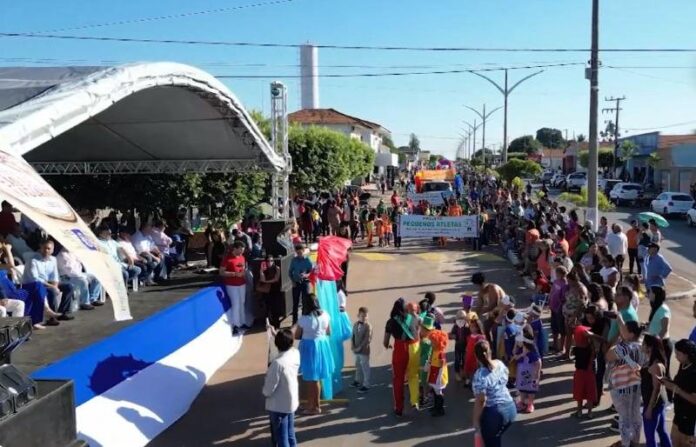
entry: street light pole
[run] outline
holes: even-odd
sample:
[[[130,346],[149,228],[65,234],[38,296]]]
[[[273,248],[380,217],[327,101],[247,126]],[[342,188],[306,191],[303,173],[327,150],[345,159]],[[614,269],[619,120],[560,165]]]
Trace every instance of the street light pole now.
[[[589,74],[590,84],[589,139],[588,187],[588,204],[585,218],[592,221],[596,230],[598,213],[597,202],[597,191],[598,187],[597,183],[598,161],[598,100],[599,88],[598,83],[599,60],[598,56],[599,38],[599,0],[592,0],[592,15],[591,54]]]
[[[467,121],[463,121],[465,124],[469,126],[469,132],[474,135],[473,136],[472,145],[470,152],[470,159],[472,159],[473,161],[475,150],[476,152],[476,131],[482,124],[483,123],[476,124],[477,122],[475,119],[473,125]]]
[[[486,80],[492,84],[503,94],[504,98],[503,141],[503,153],[502,162],[507,163],[507,150],[508,140],[507,136],[508,110],[508,97],[516,87],[525,81],[543,72],[543,70],[533,73],[523,78],[514,84],[512,87],[508,88],[508,70],[505,69],[504,87],[502,87],[497,83],[488,77],[472,70],[471,73],[480,77]]]
[[[485,140],[486,121],[493,113],[502,108],[503,107],[498,107],[494,109],[487,113],[486,112],[486,105],[484,104],[482,113],[471,107],[464,106],[476,113],[482,120],[482,153],[484,169],[486,167]]]

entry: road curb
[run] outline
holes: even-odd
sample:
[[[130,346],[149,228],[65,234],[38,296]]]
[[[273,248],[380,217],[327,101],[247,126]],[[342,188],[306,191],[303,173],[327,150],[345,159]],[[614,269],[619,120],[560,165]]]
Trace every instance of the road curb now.
[[[696,295],[696,287],[695,287],[690,290],[682,292],[677,292],[669,294],[667,294],[666,299],[671,301],[676,300],[680,300],[689,298],[695,295]]]

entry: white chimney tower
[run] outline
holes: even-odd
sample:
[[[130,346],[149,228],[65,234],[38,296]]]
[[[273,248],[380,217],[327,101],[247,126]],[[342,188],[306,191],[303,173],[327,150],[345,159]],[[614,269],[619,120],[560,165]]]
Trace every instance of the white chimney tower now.
[[[319,108],[318,62],[318,48],[310,44],[305,44],[300,47],[301,83],[301,105],[302,109],[315,109]]]

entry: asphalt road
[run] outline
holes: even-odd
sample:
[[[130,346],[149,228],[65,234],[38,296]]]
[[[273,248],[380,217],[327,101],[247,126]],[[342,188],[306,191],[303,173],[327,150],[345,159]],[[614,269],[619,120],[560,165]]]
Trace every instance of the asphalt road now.
[[[399,419],[391,415],[390,352],[381,346],[385,322],[394,299],[401,296],[416,302],[427,290],[437,293],[437,303],[451,320],[459,307],[461,294],[474,291],[469,281],[473,272],[482,271],[522,303],[530,295],[508,262],[494,251],[474,252],[452,243],[445,249],[434,248],[428,240],[407,243],[403,249],[365,250],[358,247],[352,256],[349,278],[348,312],[353,318],[359,306],[368,306],[375,331],[371,356],[373,388],[363,396],[350,387],[323,406],[323,415],[297,418],[297,440],[304,446],[363,446],[376,444],[388,446],[452,446],[473,445],[471,393],[453,380],[455,374],[450,370],[451,381],[446,391],[446,417],[432,418],[426,412],[410,413]],[[266,341],[264,332],[246,334],[241,351],[213,376],[187,415],[151,443],[152,447],[269,446],[268,424],[260,392],[266,367]],[[544,360],[544,375],[534,414],[520,416],[505,436],[504,446],[520,447],[534,445],[591,447],[610,444],[619,438],[609,430],[610,413],[598,411],[596,419],[579,421],[569,417],[575,406],[571,396],[573,365],[548,358]],[[694,324],[690,299],[670,302],[673,314],[672,339],[688,336]],[[353,356],[346,350],[345,385],[351,381]],[[647,318],[648,304],[642,303],[640,312],[643,319]],[[609,407],[609,399],[606,393],[599,410]],[[451,329],[451,321],[444,328]]]

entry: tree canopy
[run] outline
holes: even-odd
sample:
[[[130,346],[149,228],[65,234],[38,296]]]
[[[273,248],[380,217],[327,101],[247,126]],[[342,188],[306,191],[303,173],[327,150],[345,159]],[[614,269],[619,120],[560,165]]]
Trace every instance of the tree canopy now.
[[[415,133],[411,133],[408,146],[412,152],[416,152],[420,151],[420,141],[416,135]]]
[[[598,164],[599,168],[613,168],[614,164],[614,160],[613,149],[602,148],[598,152]],[[579,153],[579,159],[580,165],[584,168],[588,168],[589,164],[589,152],[585,150]]]
[[[495,170],[500,174],[501,178],[511,183],[515,177],[526,178],[538,176],[542,171],[542,167],[534,161],[530,160],[511,159],[505,164],[499,167]]]
[[[290,176],[290,184],[295,190],[305,192],[311,188],[317,191],[325,191],[340,187],[348,180],[366,175],[372,171],[375,155],[371,148],[358,141],[326,128],[312,126],[307,128],[293,126],[290,130],[289,141],[289,151],[293,161],[293,170]]]
[[[538,129],[536,133],[536,140],[544,146],[548,148],[561,148],[564,144],[565,141],[562,134],[561,130],[552,128],[545,128]]]
[[[513,152],[523,152],[529,154],[531,154],[539,152],[541,148],[541,144],[531,135],[524,135],[526,136],[519,137],[511,141],[508,147],[508,153]]]

